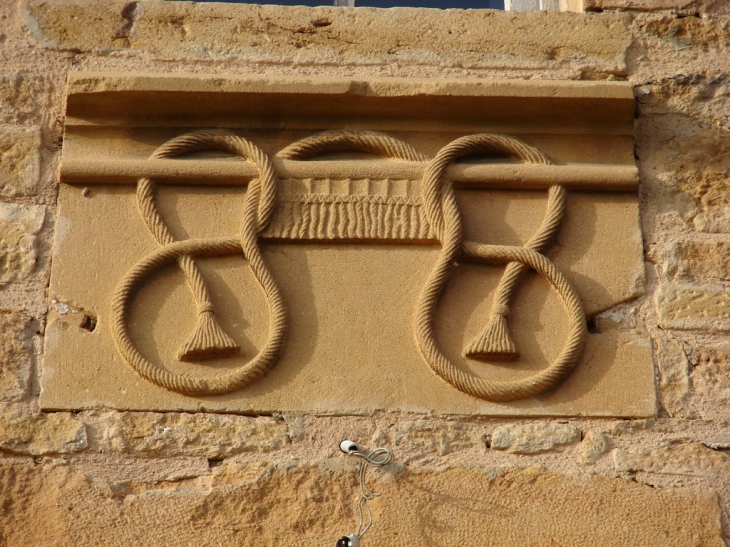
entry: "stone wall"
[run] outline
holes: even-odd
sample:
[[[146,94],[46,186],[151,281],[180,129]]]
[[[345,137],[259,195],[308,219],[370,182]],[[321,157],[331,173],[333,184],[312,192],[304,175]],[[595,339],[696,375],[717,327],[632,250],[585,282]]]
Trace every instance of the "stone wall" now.
[[[333,545],[336,538],[355,529],[355,464],[339,454],[336,442],[345,437],[393,449],[398,464],[374,476],[383,496],[372,503],[376,524],[364,542],[370,545],[492,545],[721,546],[730,543],[730,229],[730,4],[724,0],[586,0],[586,13],[288,8],[217,4],[67,0],[48,1],[0,1],[0,546],[120,545]],[[64,83],[69,70],[254,74],[629,80],[636,93],[636,157],[641,176],[640,194],[648,287],[646,295],[611,312],[624,325],[647,331],[653,340],[660,407],[656,418],[643,420],[571,419],[538,420],[469,418],[388,413],[359,417],[287,414],[268,416],[107,411],[41,412],[37,404],[47,300],[64,109]]]

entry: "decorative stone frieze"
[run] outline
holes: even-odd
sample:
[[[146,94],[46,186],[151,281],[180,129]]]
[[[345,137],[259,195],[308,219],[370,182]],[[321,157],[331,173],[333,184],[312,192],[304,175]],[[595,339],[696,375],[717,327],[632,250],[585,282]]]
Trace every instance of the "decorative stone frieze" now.
[[[360,414],[380,409],[492,415],[576,415],[649,416],[655,412],[652,352],[646,334],[626,328],[595,332],[585,320],[643,294],[644,275],[633,147],[633,93],[627,84],[609,82],[374,80],[85,74],[70,76],[57,226],[49,297],[76,313],[49,312],[40,404],[47,409],[210,410],[232,412],[307,411]]]

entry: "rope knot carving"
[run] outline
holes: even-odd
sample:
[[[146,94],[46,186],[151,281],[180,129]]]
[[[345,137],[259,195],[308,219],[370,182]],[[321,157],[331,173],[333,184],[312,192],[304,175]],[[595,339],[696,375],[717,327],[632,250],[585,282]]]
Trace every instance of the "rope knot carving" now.
[[[555,234],[565,208],[565,190],[558,186],[550,187],[546,217],[541,227],[524,247],[489,245],[463,240],[462,221],[452,186],[444,177],[446,166],[462,157],[476,155],[497,155],[534,163],[549,163],[548,158],[538,150],[514,138],[499,135],[479,134],[456,139],[441,149],[426,168],[422,180],[426,212],[441,242],[442,250],[421,294],[416,310],[416,338],[421,352],[435,373],[459,390],[479,398],[494,401],[507,401],[525,398],[542,393],[554,387],[573,370],[582,351],[586,335],[586,323],[581,302],[572,286],[558,269],[540,252]],[[463,371],[448,360],[436,344],[433,326],[433,319],[437,302],[454,264],[460,259],[494,264],[507,263],[506,271],[498,287],[488,325],[467,347],[464,353],[466,357],[485,359],[516,359],[518,354],[507,328],[507,311],[515,287],[521,275],[528,268],[532,268],[545,277],[557,291],[569,315],[569,331],[568,340],[562,352],[548,368],[524,380],[505,382],[490,381]]]
[[[425,163],[419,196],[408,196],[407,201],[366,196],[367,203],[354,196],[314,200],[317,209],[332,205],[342,211],[355,210],[351,218],[370,216],[377,219],[380,206],[391,212],[407,206],[409,215],[416,215],[441,245],[441,250],[418,301],[415,316],[415,333],[418,347],[432,370],[449,384],[467,394],[490,401],[506,401],[531,397],[555,387],[577,364],[587,332],[581,301],[566,278],[542,253],[556,233],[565,211],[566,191],[557,185],[549,188],[547,211],[541,227],[523,247],[490,245],[464,240],[462,222],[451,183],[443,177],[447,167],[459,158],[476,155],[506,157],[524,162],[550,164],[549,160],[542,152],[514,138],[498,135],[482,134],[459,138],[442,148],[433,159],[398,139],[376,132],[329,131],[297,141],[279,152],[278,158],[303,161],[334,151],[362,151],[402,161]],[[160,246],[123,275],[112,301],[112,330],[118,349],[130,366],[146,380],[172,391],[188,395],[217,395],[242,389],[266,373],[277,359],[284,343],[287,327],[286,310],[281,293],[263,258],[258,241],[272,219],[277,203],[277,181],[271,159],[254,144],[225,130],[196,131],[172,139],[156,149],[150,158],[172,158],[203,150],[222,150],[256,165],[259,175],[248,184],[239,236],[176,241],[156,208],[154,182],[142,177],[137,183],[137,202],[145,225]],[[238,356],[241,348],[223,329],[217,319],[214,301],[195,260],[202,257],[243,255],[266,296],[269,310],[269,337],[260,352],[243,365],[211,377],[194,377],[173,372],[153,364],[135,347],[126,324],[131,299],[148,277],[161,268],[175,263],[182,270],[197,305],[197,325],[176,356],[182,362]],[[464,356],[475,359],[515,359],[519,356],[508,330],[509,305],[520,278],[530,267],[543,276],[558,293],[569,317],[569,335],[563,350],[549,367],[526,379],[512,382],[491,382],[461,370],[444,356],[435,341],[433,325],[436,304],[455,262],[462,260],[507,265],[496,292],[487,326],[465,349]]]
[[[180,242],[176,241],[157,211],[154,195],[154,183],[148,178],[139,179],[137,190],[137,202],[147,228],[161,247],[136,265],[124,276],[118,287],[112,303],[113,333],[117,347],[126,360],[142,377],[155,384],[170,390],[189,395],[214,395],[235,391],[251,383],[266,373],[276,360],[284,342],[287,324],[285,307],[279,288],[265,263],[259,247],[258,237],[271,218],[276,201],[276,179],[271,161],[263,151],[252,143],[227,131],[209,130],[193,132],[173,139],[156,149],[150,158],[169,158],[204,150],[222,150],[256,164],[260,176],[249,184],[245,199],[240,237],[199,239]],[[133,295],[147,277],[161,267],[176,262],[183,272],[195,299],[198,310],[198,322],[191,336],[178,352],[177,357],[180,361],[194,361],[235,356],[240,354],[240,347],[218,324],[211,296],[202,274],[194,260],[198,256],[217,256],[243,254],[267,298],[270,316],[269,338],[262,350],[245,365],[221,375],[204,378],[192,377],[159,368],[142,355],[132,341],[126,323],[129,303]]]

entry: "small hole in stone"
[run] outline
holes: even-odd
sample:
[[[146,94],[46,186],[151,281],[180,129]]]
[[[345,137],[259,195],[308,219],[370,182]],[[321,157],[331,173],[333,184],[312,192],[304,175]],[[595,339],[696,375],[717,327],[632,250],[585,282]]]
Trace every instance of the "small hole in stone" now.
[[[599,331],[595,318],[590,318],[586,320],[587,326],[587,331],[592,334],[596,334],[600,332]]]
[[[82,318],[79,327],[90,332],[92,332],[95,330],[97,322],[96,319],[85,314]]]
[[[322,18],[323,19],[317,19],[312,21],[313,26],[318,28],[330,26],[333,23],[330,20]]]
[[[223,464],[225,460],[221,459],[208,459],[209,467],[211,468],[219,466]]]

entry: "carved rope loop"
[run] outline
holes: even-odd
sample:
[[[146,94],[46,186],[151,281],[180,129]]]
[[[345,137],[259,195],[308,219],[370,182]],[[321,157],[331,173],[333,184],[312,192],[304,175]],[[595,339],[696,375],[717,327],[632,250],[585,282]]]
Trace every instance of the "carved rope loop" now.
[[[151,158],[168,158],[202,150],[223,150],[244,158],[257,166],[260,176],[249,184],[245,199],[240,237],[199,239],[176,242],[157,211],[154,200],[154,184],[145,177],[138,182],[138,204],[146,225],[161,246],[159,250],[144,258],[125,275],[118,286],[112,304],[112,328],[115,341],[122,356],[142,377],[159,386],[185,395],[215,395],[235,391],[248,385],[266,373],[277,359],[285,339],[287,324],[285,305],[278,286],[265,263],[258,244],[258,237],[270,220],[276,201],[276,179],[271,161],[262,150],[247,140],[225,131],[211,130],[190,133],[173,139],[162,145],[152,154]],[[192,337],[177,356],[180,360],[230,356],[230,345],[225,334],[215,322],[212,302],[203,278],[193,259],[194,256],[217,256],[243,253],[266,296],[270,312],[269,336],[265,345],[251,361],[232,371],[218,377],[196,378],[163,370],[145,358],[134,345],[126,325],[128,307],[135,293],[150,274],[162,267],[177,261],[183,271],[195,297],[199,312],[199,323]]]
[[[535,163],[545,163],[549,161],[541,152],[514,138],[497,135],[482,134],[460,138],[445,146],[428,165],[423,176],[424,203],[428,220],[434,228],[442,245],[442,250],[419,298],[416,313],[416,336],[420,351],[435,373],[459,390],[473,396],[492,401],[508,401],[526,398],[542,393],[554,387],[572,371],[581,355],[586,335],[586,324],[582,304],[573,287],[551,261],[537,251],[543,248],[556,231],[564,210],[566,197],[564,189],[555,186],[550,189],[548,211],[541,227],[525,247],[486,245],[463,240],[462,220],[451,184],[443,179],[444,170],[452,161],[468,155],[496,153]],[[528,266],[535,269],[556,289],[568,313],[569,325],[568,339],[561,353],[548,368],[523,380],[503,382],[490,381],[462,371],[446,358],[436,344],[433,327],[435,309],[441,293],[455,262],[461,257],[496,264],[517,262],[515,266],[509,264],[499,286],[491,315],[499,315],[502,319],[519,277]],[[505,343],[506,323],[502,322],[499,327],[488,333],[491,337],[487,344],[494,353],[512,350]]]

